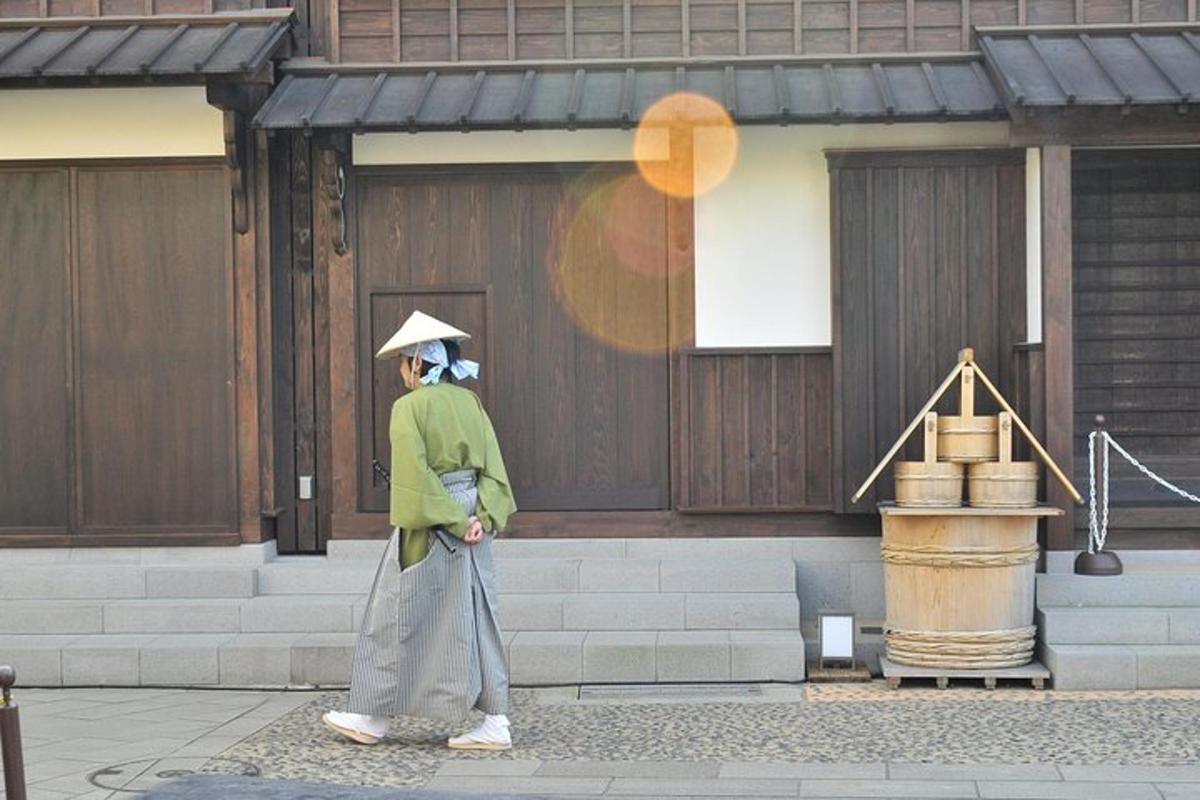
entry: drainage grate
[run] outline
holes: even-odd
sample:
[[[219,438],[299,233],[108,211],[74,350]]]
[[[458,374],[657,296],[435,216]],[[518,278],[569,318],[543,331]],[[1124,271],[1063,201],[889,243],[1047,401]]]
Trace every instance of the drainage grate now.
[[[646,684],[644,685],[606,685],[580,686],[579,697],[582,700],[615,699],[635,700],[640,699],[702,699],[759,698],[764,694],[761,685],[753,684]]]

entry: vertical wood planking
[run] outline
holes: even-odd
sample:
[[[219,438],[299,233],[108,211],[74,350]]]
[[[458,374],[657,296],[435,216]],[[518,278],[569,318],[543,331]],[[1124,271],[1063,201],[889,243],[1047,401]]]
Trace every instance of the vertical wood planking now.
[[[1015,253],[1024,246],[1023,184],[1014,177],[1024,169],[1009,150],[984,153],[834,154],[831,169],[835,321],[833,372],[835,468],[843,472],[835,503],[849,511],[870,512],[872,501],[892,495],[887,473],[877,482],[875,494],[852,507],[841,493],[856,487],[955,361],[958,347],[975,345],[980,362],[998,375],[1002,390],[1011,383],[1009,360],[1019,331],[1012,317],[1024,317],[1023,262]],[[917,458],[920,448],[913,444],[900,457]]]
[[[310,137],[293,139],[291,171],[293,201],[292,208],[292,258],[291,267],[293,304],[291,309],[295,347],[294,361],[295,468],[297,476],[315,476],[317,469],[317,423],[315,403],[316,381],[313,280],[313,181]],[[297,551],[312,552],[318,547],[316,504],[314,500],[297,500]]]
[[[679,503],[680,510],[698,512],[766,512],[830,510],[832,502],[832,358],[829,350],[821,348],[796,349],[693,351],[683,354],[681,374],[686,382],[687,400],[682,411],[687,457],[684,467],[686,486]]]
[[[294,381],[295,359],[294,354],[292,260],[293,244],[291,234],[292,210],[291,150],[299,135],[284,134],[276,137],[269,148],[272,192],[271,197],[271,278],[273,362],[272,381],[273,436],[275,469],[274,502],[268,507],[279,511],[275,522],[278,550],[283,553],[296,552],[298,547],[296,532],[296,473]]]

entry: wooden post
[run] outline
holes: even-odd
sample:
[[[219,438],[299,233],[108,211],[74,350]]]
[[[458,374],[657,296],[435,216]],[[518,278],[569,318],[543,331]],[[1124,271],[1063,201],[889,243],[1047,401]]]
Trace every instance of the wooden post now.
[[[963,368],[960,378],[960,409],[959,413],[964,419],[974,417],[974,369],[968,366]]]
[[[1056,462],[1062,465],[1068,478],[1073,474],[1073,442],[1074,424],[1072,264],[1072,227],[1071,150],[1066,144],[1042,147],[1041,172],[1043,337],[1045,360],[1046,449]],[[1072,549],[1074,536],[1073,504],[1064,487],[1050,481],[1047,487],[1047,503],[1065,509],[1065,515],[1048,519],[1048,548],[1060,550]]]
[[[1006,411],[1002,411],[998,416],[998,459],[1000,463],[1010,463],[1012,460],[1012,419],[1010,414]]]
[[[937,423],[938,414],[935,412],[931,412],[925,415],[924,442],[924,463],[929,464],[937,463],[938,458],[938,446]]]
[[[4,766],[5,789],[6,797],[10,800],[26,800],[26,786],[23,760],[18,707],[12,700],[10,691],[15,682],[15,671],[11,666],[0,667],[0,757]]]

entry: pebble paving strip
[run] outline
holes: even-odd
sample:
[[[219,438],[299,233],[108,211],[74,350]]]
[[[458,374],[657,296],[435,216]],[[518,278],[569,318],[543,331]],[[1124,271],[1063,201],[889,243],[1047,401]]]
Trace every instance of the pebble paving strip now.
[[[318,721],[322,710],[345,708],[345,692],[315,692],[313,700],[220,755],[257,765],[265,777],[383,786],[421,786],[446,760],[468,758],[562,761],[741,761],[851,763],[1017,764],[1030,763],[1137,765],[1175,765],[1200,763],[1200,691],[1058,693],[1011,689],[988,692],[969,688],[889,690],[878,683],[856,687],[808,686],[804,703],[539,703],[527,690],[513,692],[514,749],[506,753],[453,753],[444,746],[445,737],[459,728],[398,718],[388,739],[370,748],[342,741]]]

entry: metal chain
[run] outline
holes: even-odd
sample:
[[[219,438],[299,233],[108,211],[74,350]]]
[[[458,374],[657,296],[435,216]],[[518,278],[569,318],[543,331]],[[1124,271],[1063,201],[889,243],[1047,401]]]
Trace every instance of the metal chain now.
[[[1185,490],[1167,481],[1150,470],[1131,455],[1105,432],[1104,434],[1108,444],[1147,477],[1165,488],[1194,503],[1200,504],[1200,497]]]
[[[1107,537],[1109,517],[1110,448],[1115,450],[1145,476],[1161,486],[1191,502],[1200,504],[1200,497],[1185,490],[1171,483],[1155,473],[1134,457],[1113,439],[1107,431],[1090,431],[1088,438],[1089,472],[1089,534],[1088,551],[1093,554],[1098,550],[1103,550]],[[1095,454],[1096,440],[1098,436],[1102,439],[1103,451],[1101,457],[1103,496],[1099,520],[1097,513]]]

